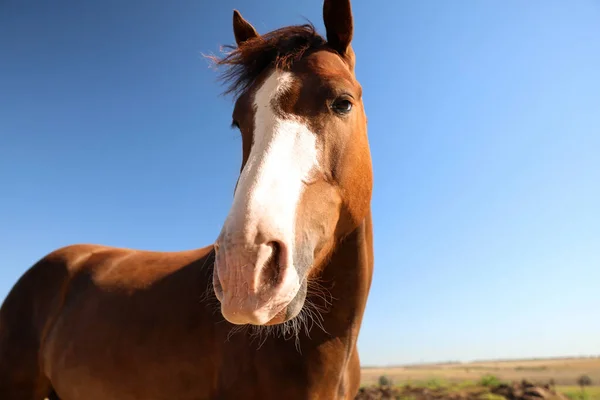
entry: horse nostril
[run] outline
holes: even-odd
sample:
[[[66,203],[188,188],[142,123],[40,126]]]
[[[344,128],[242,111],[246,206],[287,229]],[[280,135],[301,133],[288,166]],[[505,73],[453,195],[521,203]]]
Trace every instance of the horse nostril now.
[[[265,263],[261,275],[261,285],[268,287],[272,287],[277,286],[280,282],[282,274],[281,274],[283,266],[283,259],[282,244],[276,241],[272,241],[267,244],[272,250],[270,256]]]

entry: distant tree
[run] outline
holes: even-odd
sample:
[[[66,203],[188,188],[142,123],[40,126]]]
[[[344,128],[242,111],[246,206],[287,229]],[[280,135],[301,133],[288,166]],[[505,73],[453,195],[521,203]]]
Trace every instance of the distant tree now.
[[[379,377],[379,386],[392,386],[392,382],[391,381],[387,376],[383,375]]]
[[[585,386],[590,386],[592,383],[592,381],[590,377],[586,375],[583,375],[578,378],[577,383],[581,388],[582,392],[586,391],[585,390]]]

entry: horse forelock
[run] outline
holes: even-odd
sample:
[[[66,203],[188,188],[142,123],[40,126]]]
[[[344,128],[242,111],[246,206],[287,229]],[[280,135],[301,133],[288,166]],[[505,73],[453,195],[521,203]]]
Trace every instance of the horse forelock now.
[[[238,95],[248,89],[267,68],[273,67],[283,70],[289,70],[294,63],[310,52],[324,48],[328,42],[319,34],[311,23],[289,26],[274,30],[268,33],[254,37],[237,46],[223,46],[232,50],[223,57],[210,56],[217,66],[227,67],[220,76],[220,79],[227,83],[226,94],[234,93]]]

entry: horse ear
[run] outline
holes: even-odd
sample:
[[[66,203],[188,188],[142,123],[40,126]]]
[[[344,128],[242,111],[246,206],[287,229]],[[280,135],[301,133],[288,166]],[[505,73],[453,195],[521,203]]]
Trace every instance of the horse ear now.
[[[330,46],[342,55],[345,55],[351,42],[353,34],[353,21],[350,0],[325,0],[323,7],[323,17],[326,30],[327,40]]]
[[[249,39],[260,36],[259,35],[253,26],[247,21],[241,15],[238,10],[233,10],[233,27],[235,39],[238,46]]]

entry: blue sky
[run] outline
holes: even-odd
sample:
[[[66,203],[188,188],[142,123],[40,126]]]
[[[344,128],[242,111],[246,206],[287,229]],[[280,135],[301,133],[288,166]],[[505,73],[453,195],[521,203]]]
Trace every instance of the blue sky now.
[[[393,364],[409,362],[589,354],[600,354],[600,24],[600,4],[592,1],[371,1],[354,1],[357,74],[364,90],[375,176],[373,203],[376,270],[359,343],[363,364]],[[81,242],[160,250],[181,250],[212,243],[230,206],[241,154],[238,132],[229,128],[232,99],[218,95],[223,90],[202,54],[217,53],[221,44],[232,43],[231,14],[235,7],[261,32],[311,19],[322,32],[321,1],[108,1],[100,2],[4,2],[0,16],[0,297],[4,297],[16,280],[32,263],[56,247]]]

